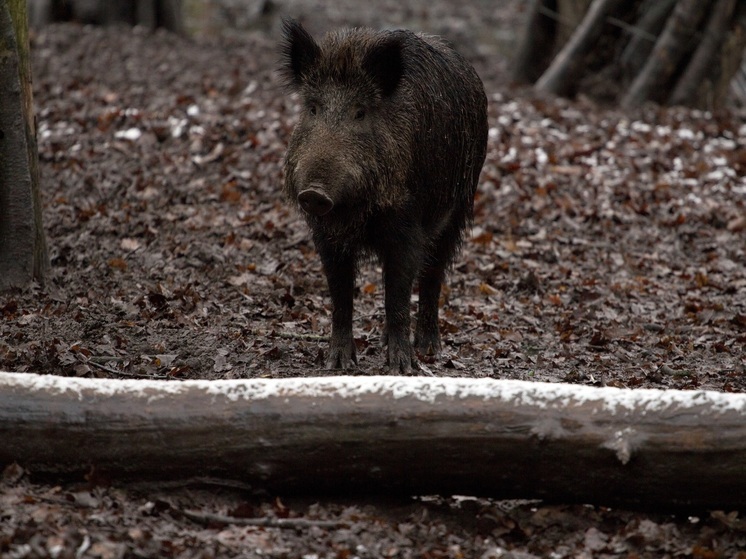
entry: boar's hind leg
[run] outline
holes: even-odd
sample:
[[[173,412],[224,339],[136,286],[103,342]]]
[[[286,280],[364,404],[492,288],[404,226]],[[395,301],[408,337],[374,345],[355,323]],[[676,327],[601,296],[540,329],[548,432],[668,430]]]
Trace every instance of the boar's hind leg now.
[[[455,219],[440,235],[437,241],[433,244],[425,260],[425,265],[419,276],[419,304],[415,336],[415,346],[422,355],[437,355],[441,348],[438,319],[440,293],[446,270],[458,249],[463,227],[463,220]]]
[[[442,263],[426,265],[420,275],[419,282],[419,305],[415,333],[415,348],[423,355],[437,355],[441,347],[438,322],[438,305],[445,267]]]
[[[350,255],[330,254],[320,250],[332,302],[332,330],[329,354],[326,364],[327,369],[347,369],[357,362],[356,354],[352,332],[353,296],[355,276],[355,259]]]
[[[416,245],[408,250],[395,250],[388,254],[384,261],[385,307],[386,323],[385,327],[384,340],[387,344],[387,361],[388,367],[392,372],[406,374],[418,366],[413,353],[410,338],[410,311],[409,307],[413,283],[421,261],[421,252]]]

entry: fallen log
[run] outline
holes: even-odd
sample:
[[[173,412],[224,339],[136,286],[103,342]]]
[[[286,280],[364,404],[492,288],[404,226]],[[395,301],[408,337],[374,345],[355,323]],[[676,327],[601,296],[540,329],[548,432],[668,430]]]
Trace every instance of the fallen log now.
[[[217,381],[155,381],[82,379],[19,373],[0,373],[0,467],[16,462],[38,475],[80,476],[92,469],[116,479],[171,479],[178,476],[218,476],[238,479],[280,494],[459,494],[631,506],[737,508],[746,504],[746,395],[699,391],[602,388],[510,380],[404,377],[338,377]]]

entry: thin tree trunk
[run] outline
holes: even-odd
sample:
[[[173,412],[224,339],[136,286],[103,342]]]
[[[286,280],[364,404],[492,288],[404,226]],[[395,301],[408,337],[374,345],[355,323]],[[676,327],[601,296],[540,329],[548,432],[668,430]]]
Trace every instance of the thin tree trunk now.
[[[557,55],[549,67],[539,79],[535,85],[537,91],[560,95],[567,92],[582,70],[581,64],[583,57],[591,48],[601,34],[607,16],[623,3],[623,0],[593,0],[584,19],[569,40]]]
[[[634,80],[621,102],[622,108],[628,109],[637,107],[650,100],[655,100],[665,93],[667,85],[682,59],[690,48],[692,43],[691,39],[696,33],[697,27],[711,2],[702,0],[679,0],[674,10],[644,67]]]
[[[155,29],[157,25],[157,13],[156,0],[136,0],[135,5],[135,23],[151,30]]]
[[[719,82],[714,85],[712,107],[719,107],[723,105],[732,91],[734,99],[738,99],[737,91],[738,77],[742,78],[746,70],[746,62],[743,57],[746,53],[746,3],[738,2],[731,31],[722,48],[721,58],[722,62],[722,69]],[[731,82],[735,82],[732,89]]]
[[[736,4],[736,0],[717,0],[711,14],[701,41],[669,99],[669,105],[684,104],[691,104],[697,95],[697,91],[705,79],[712,71],[713,64],[725,38],[727,30],[730,25]]]
[[[183,16],[180,0],[161,0],[159,4],[159,19],[158,23],[164,28],[175,33],[181,34],[185,33],[184,17]]]
[[[517,53],[512,63],[511,72],[511,79],[516,83],[533,83],[539,78],[551,59],[557,33],[557,26],[555,21],[543,12],[552,9],[555,2],[551,0],[532,0],[528,11],[529,15],[517,48]]]
[[[34,119],[25,0],[0,0],[0,290],[12,287],[25,287],[33,281],[44,283],[48,265],[46,243],[42,226],[37,146]]]
[[[630,77],[630,81],[638,74],[645,64],[668,18],[676,5],[677,0],[656,0],[654,4],[649,7],[635,24],[636,34],[634,34],[625,48],[620,58],[620,63],[626,76]]]
[[[632,506],[738,508],[746,501],[746,394],[727,394],[703,391],[636,390],[484,379],[393,377],[340,377],[219,381],[115,381],[0,373],[0,468],[15,461],[37,474],[81,477],[92,470],[110,478],[165,479],[210,475],[236,478],[276,493],[459,494]]]

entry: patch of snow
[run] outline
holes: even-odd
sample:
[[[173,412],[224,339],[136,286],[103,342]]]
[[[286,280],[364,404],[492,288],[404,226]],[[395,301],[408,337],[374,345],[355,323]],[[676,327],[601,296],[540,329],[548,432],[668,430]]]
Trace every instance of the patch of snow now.
[[[310,397],[320,399],[344,398],[356,401],[366,396],[375,395],[396,400],[411,399],[436,405],[448,402],[475,398],[500,404],[535,407],[539,409],[561,409],[590,405],[593,413],[623,414],[633,411],[643,415],[664,412],[682,412],[689,408],[699,408],[720,414],[731,412],[746,413],[746,394],[731,394],[712,391],[683,391],[675,390],[602,388],[579,385],[511,380],[415,377],[368,376],[313,377],[309,378],[175,381],[91,379],[20,373],[0,373],[0,391],[12,389],[53,394],[71,394],[81,400],[90,395],[106,397],[118,395],[150,402],[196,390],[215,397],[223,397],[233,402],[248,402],[270,399],[279,399],[289,402],[296,397]]]
[[[119,139],[123,139],[131,141],[135,141],[139,139],[142,135],[142,133],[140,129],[134,127],[126,130],[118,131],[115,134],[115,138]]]

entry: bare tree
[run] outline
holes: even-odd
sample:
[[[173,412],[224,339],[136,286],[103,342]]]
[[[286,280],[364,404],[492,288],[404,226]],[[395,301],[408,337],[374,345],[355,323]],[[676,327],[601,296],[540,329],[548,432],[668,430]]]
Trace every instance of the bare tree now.
[[[0,289],[28,286],[33,280],[43,284],[48,267],[46,244],[41,217],[38,159],[34,119],[25,0],[0,0]]]
[[[65,21],[72,20],[95,24],[118,24],[139,25],[152,29],[159,27],[178,33],[183,33],[184,27],[181,0],[29,0],[30,18],[31,23],[35,27],[54,21]]]
[[[533,0],[528,20],[514,65],[513,78],[518,83],[534,83],[536,91],[561,95],[573,95],[580,92],[631,108],[649,101],[717,109],[725,102],[731,80],[738,71],[746,44],[746,3],[735,0],[637,0],[630,2],[615,0]]]

